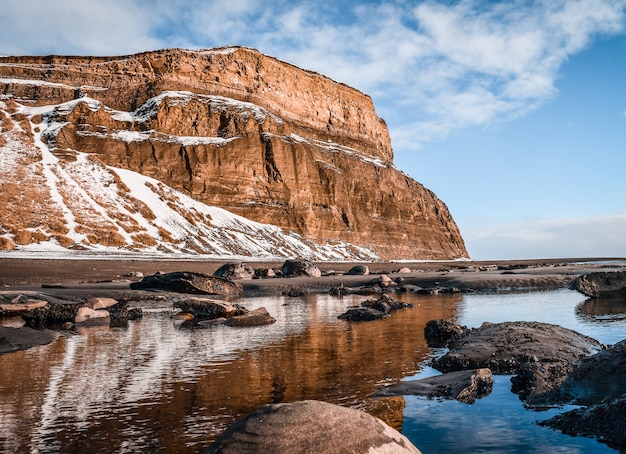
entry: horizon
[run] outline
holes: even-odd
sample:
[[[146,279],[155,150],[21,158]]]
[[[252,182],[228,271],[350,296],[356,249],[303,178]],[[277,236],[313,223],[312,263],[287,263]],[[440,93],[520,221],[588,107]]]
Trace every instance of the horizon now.
[[[626,184],[622,173],[626,165],[626,93],[621,86],[626,75],[626,0],[478,2],[343,1],[323,6],[306,0],[259,5],[251,0],[237,0],[225,5],[208,2],[85,1],[78,5],[29,0],[5,5],[0,13],[0,55],[125,55],[169,48],[252,47],[260,52],[351,86],[371,97],[377,112],[389,127],[397,167],[434,192],[447,205],[462,234],[472,261],[576,257],[626,257]]]

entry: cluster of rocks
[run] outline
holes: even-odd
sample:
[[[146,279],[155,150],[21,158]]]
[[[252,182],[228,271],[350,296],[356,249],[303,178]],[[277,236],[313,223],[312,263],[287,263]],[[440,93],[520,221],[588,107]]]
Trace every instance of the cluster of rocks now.
[[[477,370],[486,378],[489,373],[511,375],[512,389],[528,407],[539,408],[573,403],[586,407],[559,415],[541,424],[560,429],[566,433],[591,436],[618,447],[626,448],[626,340],[608,347],[589,337],[557,325],[535,322],[523,322],[485,323],[478,328],[472,329],[442,319],[429,321],[425,328],[425,336],[429,345],[436,347],[446,346],[449,350],[445,355],[432,361],[432,366],[444,374],[433,379],[439,384],[444,383],[444,390],[434,388],[428,379],[401,383],[379,391],[379,395],[416,394],[455,397],[451,389],[461,389],[478,399],[488,387],[473,384]],[[459,371],[466,371],[468,375],[455,376]]]
[[[143,314],[140,308],[129,309],[127,300],[120,301],[110,298],[90,298],[86,300],[67,300],[44,294],[37,294],[27,295],[20,294],[16,295],[0,295],[0,316],[4,317],[13,316],[20,316],[29,328],[38,329],[57,328],[70,329],[76,326],[110,325],[117,326],[124,326],[131,320],[140,319]]]
[[[183,327],[206,327],[221,324],[236,327],[245,327],[266,325],[275,323],[275,318],[271,317],[267,310],[263,306],[251,311],[240,305],[219,300],[196,297],[190,297],[177,300],[173,306],[182,310],[174,317],[184,320]]]
[[[345,312],[338,316],[339,319],[355,322],[366,321],[379,320],[390,316],[391,313],[401,309],[412,308],[413,304],[396,300],[386,295],[382,295],[378,300],[367,300],[361,303],[361,307],[354,307],[350,308]]]

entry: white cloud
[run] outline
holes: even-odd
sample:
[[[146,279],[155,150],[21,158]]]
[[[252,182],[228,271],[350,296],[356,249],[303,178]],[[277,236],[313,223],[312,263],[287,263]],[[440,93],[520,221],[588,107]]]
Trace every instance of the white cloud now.
[[[477,225],[461,229],[471,257],[475,259],[487,259],[571,257],[626,257],[626,213],[623,214],[576,218],[567,218],[544,220],[521,219],[518,223]]]
[[[555,83],[560,67],[573,54],[583,49],[599,36],[623,31],[625,0],[517,0],[506,2],[483,2],[476,0],[453,2],[424,1],[416,4],[402,0],[359,2],[315,2],[311,0],[260,2],[252,0],[88,0],[77,2],[70,0],[23,0],[5,2],[0,12],[0,53],[39,53],[123,54],[161,47],[207,47],[242,44],[301,66],[321,72],[372,95],[379,111],[391,126],[395,148],[414,149],[429,141],[439,139],[459,129],[517,117],[540,105],[556,93]]]

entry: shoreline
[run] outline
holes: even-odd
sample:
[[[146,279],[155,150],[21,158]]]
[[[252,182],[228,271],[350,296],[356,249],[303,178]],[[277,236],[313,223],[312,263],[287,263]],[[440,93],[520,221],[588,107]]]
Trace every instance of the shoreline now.
[[[421,261],[411,262],[399,261],[377,262],[315,262],[324,275],[318,278],[306,277],[272,278],[235,281],[244,286],[244,297],[267,295],[279,295],[296,288],[306,293],[323,293],[337,286],[354,287],[365,285],[384,274],[402,285],[410,285],[428,288],[435,287],[453,287],[463,290],[491,291],[547,289],[568,287],[577,276],[596,271],[615,271],[626,268],[626,258],[570,258],[566,259],[537,259],[486,261]],[[16,258],[0,258],[0,293],[38,292],[59,295],[67,294],[108,296],[112,297],[139,293],[156,293],[151,291],[130,290],[129,284],[135,279],[128,277],[131,273],[140,272],[147,276],[158,272],[187,271],[211,274],[228,260],[104,260],[98,257],[91,259],[38,258],[34,259]],[[246,261],[253,268],[280,268],[284,262]],[[370,271],[369,275],[345,275],[347,271],[355,265],[367,265]],[[398,273],[400,268],[408,268],[410,272]]]

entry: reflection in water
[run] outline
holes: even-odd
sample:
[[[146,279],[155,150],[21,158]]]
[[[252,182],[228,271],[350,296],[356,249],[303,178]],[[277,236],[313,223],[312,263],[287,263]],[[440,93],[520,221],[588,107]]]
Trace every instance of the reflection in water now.
[[[577,315],[586,321],[592,323],[599,323],[604,324],[608,322],[620,322],[626,320],[626,299],[622,298],[592,298],[587,300],[577,308]]]
[[[144,319],[122,328],[93,328],[76,333],[64,332],[58,340],[49,345],[0,356],[0,452],[196,452],[211,442],[229,423],[267,403],[317,399],[366,410],[404,432],[424,453],[471,451],[516,452],[611,450],[593,440],[569,437],[533,423],[550,415],[525,410],[516,395],[511,394],[508,377],[497,377],[493,392],[472,406],[453,401],[430,400],[414,396],[379,399],[366,398],[368,394],[386,384],[409,378],[420,378],[437,373],[425,365],[427,359],[438,353],[426,346],[422,330],[428,320],[445,317],[474,328],[484,321],[531,320],[560,324],[611,345],[626,336],[626,311],[612,304],[610,313],[601,301],[589,302],[575,291],[559,290],[542,292],[428,296],[402,295],[403,299],[414,303],[416,308],[394,313],[390,318],[375,322],[349,323],[336,319],[348,306],[358,304],[364,297],[335,298],[318,294],[292,299],[281,297],[256,298],[238,301],[250,309],[265,306],[278,321],[273,325],[250,328],[212,327],[204,329],[184,329],[181,322],[173,320],[171,306],[144,307]],[[612,314],[609,324],[602,317]]]
[[[52,344],[0,357],[0,451],[77,451],[81,450],[114,452],[133,451],[197,452],[199,448],[208,444],[232,421],[266,403],[310,399],[318,399],[366,410],[401,429],[404,402],[402,398],[376,400],[365,397],[383,384],[394,382],[416,373],[418,365],[431,354],[423,338],[424,323],[434,318],[453,318],[462,297],[415,297],[417,308],[396,313],[387,320],[352,325],[336,318],[348,305],[357,304],[363,297],[338,299],[326,296],[310,296],[303,299],[269,298],[249,299],[241,303],[251,309],[264,305],[277,320],[274,325],[251,328],[234,328],[223,326],[190,330],[170,318],[172,310],[163,307],[146,310],[143,321],[130,323],[128,328],[90,329],[77,333],[66,333]]]

